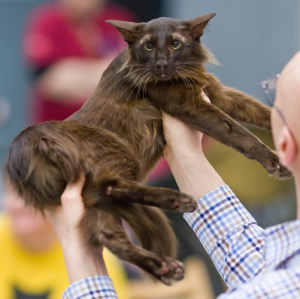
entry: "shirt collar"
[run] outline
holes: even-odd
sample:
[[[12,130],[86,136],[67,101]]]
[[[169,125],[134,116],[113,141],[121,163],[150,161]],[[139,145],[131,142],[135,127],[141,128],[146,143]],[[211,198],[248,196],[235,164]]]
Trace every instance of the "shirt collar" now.
[[[265,246],[266,266],[268,270],[272,270],[286,268],[292,259],[300,256],[300,220],[296,220],[277,225],[269,228],[265,230]]]

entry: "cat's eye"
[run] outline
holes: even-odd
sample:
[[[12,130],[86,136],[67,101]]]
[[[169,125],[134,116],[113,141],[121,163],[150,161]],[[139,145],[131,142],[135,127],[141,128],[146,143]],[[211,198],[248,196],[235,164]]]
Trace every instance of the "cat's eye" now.
[[[171,48],[175,50],[179,49],[182,45],[182,42],[177,40],[173,40],[171,44]]]
[[[149,51],[151,51],[153,48],[154,47],[152,42],[145,42],[144,44],[144,48]]]

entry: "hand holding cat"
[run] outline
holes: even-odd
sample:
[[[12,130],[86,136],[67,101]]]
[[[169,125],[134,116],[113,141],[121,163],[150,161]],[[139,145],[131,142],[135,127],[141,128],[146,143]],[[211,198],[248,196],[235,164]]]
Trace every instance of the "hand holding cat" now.
[[[217,187],[224,184],[222,179],[207,160],[202,151],[202,140],[203,134],[195,129],[194,129],[183,122],[166,114],[163,113],[163,125],[164,135],[167,143],[164,150],[164,156],[166,159],[181,191],[194,197],[195,200],[203,196]],[[210,102],[209,98],[203,93],[202,94],[203,100]]]
[[[86,277],[100,275],[107,275],[106,267],[105,266],[102,255],[102,248],[99,248],[96,253],[86,245],[79,229],[79,225],[84,213],[84,209],[83,200],[81,195],[85,180],[85,174],[82,172],[77,182],[68,184],[61,197],[61,206],[52,209],[47,211],[47,214],[59,238],[63,251],[69,277],[70,283],[77,281]]]
[[[200,152],[202,152],[202,140],[203,134],[197,130],[189,126],[184,122],[169,115],[163,112],[163,128],[164,136],[166,141],[166,145],[164,151],[164,157],[168,160],[173,154],[184,155],[192,155],[194,154],[199,155]],[[202,99],[206,101],[206,102],[210,102],[209,98],[202,91]]]
[[[61,242],[68,238],[72,239],[73,238],[77,237],[77,228],[84,212],[84,207],[81,195],[82,189],[84,185],[85,181],[85,177],[84,173],[81,173],[78,181],[74,183],[69,183],[61,196],[61,206],[52,209],[47,212],[50,219],[56,231]]]

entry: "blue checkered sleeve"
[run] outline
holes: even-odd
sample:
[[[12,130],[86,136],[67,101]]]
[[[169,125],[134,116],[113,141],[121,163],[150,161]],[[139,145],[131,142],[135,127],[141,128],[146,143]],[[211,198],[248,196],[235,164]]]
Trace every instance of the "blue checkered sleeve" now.
[[[198,200],[198,208],[192,213],[187,213],[183,216],[195,233],[212,259],[218,271],[228,286],[232,287],[245,282],[252,278],[265,269],[263,229],[256,225],[256,221],[240,202],[232,191],[226,184],[217,188]]]
[[[65,291],[62,298],[65,299],[116,299],[118,298],[111,279],[106,276],[96,276],[94,277],[89,277],[76,282],[69,286]]]

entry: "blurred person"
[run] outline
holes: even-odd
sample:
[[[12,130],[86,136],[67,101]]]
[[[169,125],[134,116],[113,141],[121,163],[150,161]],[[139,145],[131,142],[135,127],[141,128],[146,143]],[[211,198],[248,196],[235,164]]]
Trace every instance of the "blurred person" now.
[[[68,279],[64,263],[60,245],[56,237],[55,231],[49,221],[40,214],[29,207],[24,207],[23,201],[21,201],[5,180],[4,185],[5,191],[3,197],[3,206],[4,212],[0,217],[0,286],[0,298],[11,299],[31,298],[50,299],[60,298],[64,289],[68,284]]]
[[[0,216],[0,298],[7,299],[58,299],[62,296],[64,289],[68,286],[69,282],[62,250],[59,241],[53,228],[47,217],[44,216],[29,206],[24,206],[23,202],[12,189],[7,181],[4,181],[5,192],[3,198],[3,207],[4,211]],[[126,299],[128,298],[126,294],[127,281],[126,274],[120,262],[109,252],[105,250],[104,257],[108,271],[113,281],[118,294],[119,298]],[[75,262],[79,256],[74,256]]]
[[[276,225],[265,230],[258,226],[255,220],[241,203],[233,192],[207,160],[202,150],[202,134],[178,120],[166,115],[163,118],[164,133],[167,142],[164,153],[179,187],[181,191],[190,194],[197,199],[198,207],[193,213],[186,213],[184,217],[200,240],[214,262],[216,267],[230,289],[218,298],[300,298],[300,292],[300,183],[300,136],[299,132],[300,122],[299,116],[300,106],[300,51],[291,60],[284,69],[278,83],[275,103],[272,109],[272,130],[275,146],[278,152],[281,164],[289,169],[294,177],[297,200],[297,220]],[[52,221],[61,239],[65,252],[65,258],[72,284],[64,294],[64,298],[77,298],[84,295],[87,290],[92,294],[97,294],[98,298],[117,298],[112,284],[106,272],[101,255],[97,258],[92,254],[84,255],[85,263],[77,263],[84,275],[74,277],[78,269],[74,264],[68,266],[68,261],[72,261],[76,251],[70,249],[66,244],[79,244],[79,252],[85,252],[89,250],[83,243],[78,230],[78,225],[84,209],[81,194],[84,183],[84,173],[79,182],[68,186],[62,196],[62,206],[55,211],[50,212]]]
[[[25,31],[24,44],[24,56],[33,81],[33,89],[30,96],[33,100],[30,104],[30,123],[52,120],[63,120],[79,109],[85,101],[95,89],[103,72],[115,56],[125,45],[123,39],[106,20],[113,19],[132,21],[136,20],[133,14],[125,8],[105,0],[55,0],[54,2],[40,5],[29,16]]]

